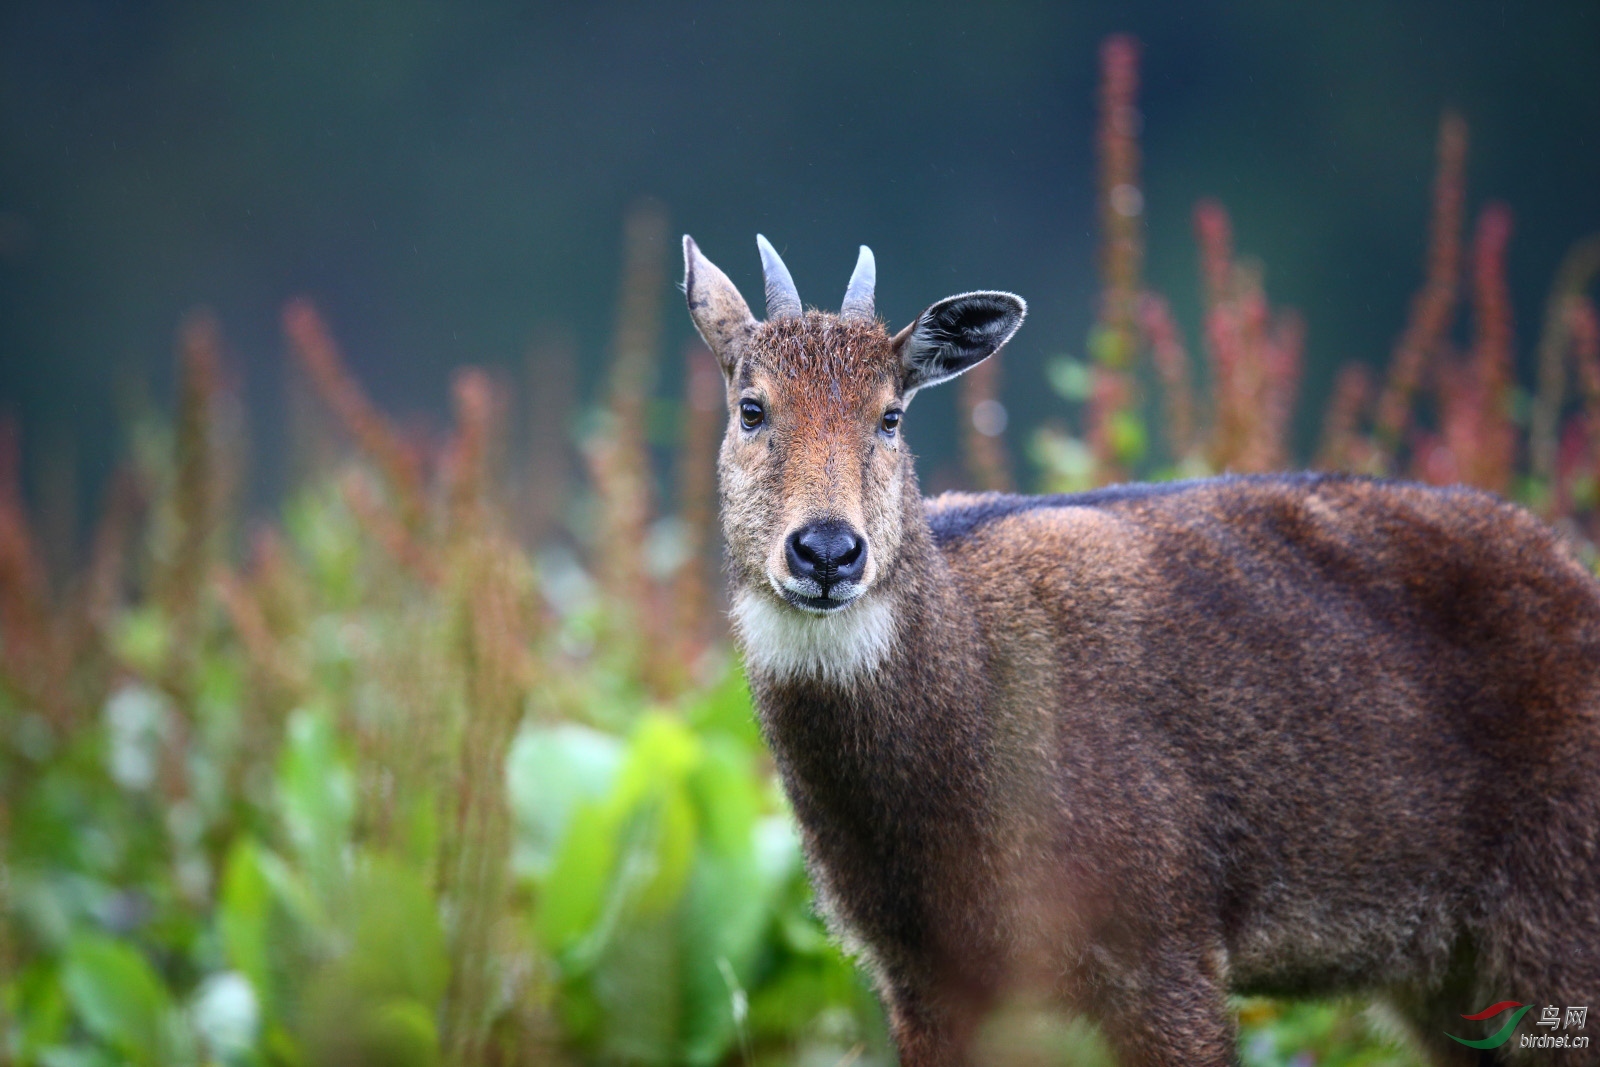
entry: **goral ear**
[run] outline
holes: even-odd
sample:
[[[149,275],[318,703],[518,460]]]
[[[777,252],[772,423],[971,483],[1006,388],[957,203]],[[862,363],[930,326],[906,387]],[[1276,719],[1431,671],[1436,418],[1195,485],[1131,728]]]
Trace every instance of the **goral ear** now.
[[[996,352],[1019,328],[1026,314],[1026,304],[1020,297],[1006,292],[984,291],[948,297],[930,306],[910,325],[896,335],[892,342],[900,357],[904,372],[903,387],[907,394],[959,375]]]
[[[744,299],[726,275],[703,255],[691,237],[685,234],[683,241],[685,268],[684,289],[689,311],[698,331],[717,359],[726,377],[731,378],[746,344],[757,325]]]

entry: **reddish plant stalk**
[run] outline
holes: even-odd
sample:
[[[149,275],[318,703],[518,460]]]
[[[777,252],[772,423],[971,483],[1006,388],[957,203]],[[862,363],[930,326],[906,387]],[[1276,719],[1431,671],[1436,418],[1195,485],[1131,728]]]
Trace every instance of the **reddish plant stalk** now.
[[[1336,379],[1333,396],[1325,415],[1315,466],[1319,469],[1370,473],[1366,464],[1370,459],[1370,444],[1361,432],[1361,420],[1372,397],[1373,389],[1372,375],[1364,364],[1350,363],[1341,369]]]
[[[180,332],[180,392],[177,429],[176,480],[174,500],[179,538],[171,562],[159,584],[161,598],[174,626],[173,651],[176,657],[173,667],[181,675],[195,653],[193,646],[199,635],[199,600],[210,566],[210,557],[218,520],[218,460],[215,438],[215,402],[219,388],[221,340],[216,318],[204,311],[189,315]]]
[[[1143,246],[1143,197],[1139,181],[1139,136],[1141,120],[1137,106],[1139,43],[1128,34],[1108,37],[1101,46],[1100,120],[1098,133],[1102,292],[1091,350],[1096,366],[1096,385],[1089,411],[1088,438],[1100,481],[1118,480],[1126,475],[1125,458],[1117,454],[1113,425],[1133,401],[1134,391],[1130,370],[1137,350],[1137,306]]]
[[[465,536],[481,529],[485,520],[487,465],[497,412],[491,380],[481,369],[468,367],[457,371],[452,382],[456,419],[456,430],[448,451],[450,533],[452,538]]]
[[[10,418],[0,419],[0,637],[3,641],[5,675],[20,695],[43,711],[59,729],[65,727],[66,708],[51,697],[50,672],[44,668],[51,659],[52,646],[49,612],[49,585],[33,534],[20,483],[20,436],[16,423]]]
[[[1535,478],[1549,478],[1555,453],[1557,429],[1563,404],[1566,380],[1566,359],[1571,339],[1569,335],[1569,302],[1582,295],[1600,268],[1600,233],[1577,242],[1563,257],[1547,300],[1537,355],[1538,383],[1530,418],[1529,447],[1530,470]]]
[[[1511,303],[1506,276],[1505,255],[1512,228],[1510,210],[1499,203],[1483,208],[1476,230],[1473,249],[1473,299],[1475,335],[1470,361],[1471,402],[1477,407],[1474,437],[1460,442],[1465,475],[1471,483],[1503,494],[1509,487],[1516,447],[1517,432],[1510,413],[1514,368]]]
[[[1426,283],[1413,299],[1407,325],[1395,347],[1386,384],[1378,400],[1374,428],[1376,444],[1391,468],[1410,420],[1413,398],[1425,374],[1428,362],[1437,351],[1453,317],[1460,272],[1461,236],[1465,197],[1464,172],[1467,144],[1467,125],[1457,114],[1447,113],[1440,119]]]
[[[1162,386],[1165,403],[1165,431],[1172,459],[1180,463],[1191,455],[1197,446],[1195,427],[1195,402],[1189,357],[1165,298],[1147,292],[1141,298],[1139,307],[1141,331],[1150,350]]]
[[[676,642],[682,653],[675,657],[679,665],[690,663],[700,655],[713,630],[712,592],[708,578],[710,569],[709,550],[716,540],[716,459],[724,418],[723,378],[711,351],[698,341],[689,342],[684,353],[686,374],[685,421],[677,475],[679,513],[686,541],[684,562],[675,576],[673,599],[676,618]]]
[[[1276,317],[1263,350],[1263,391],[1259,421],[1259,451],[1262,457],[1261,470],[1281,469],[1290,462],[1289,436],[1303,363],[1304,325],[1299,315],[1287,310]]]
[[[588,457],[600,502],[598,569],[602,584],[618,605],[631,609],[635,625],[651,617],[655,593],[643,567],[645,539],[652,512],[652,475],[646,431],[648,401],[654,387],[660,320],[660,291],[665,284],[664,265],[667,220],[660,206],[648,201],[635,206],[625,221],[623,275],[618,308],[606,427],[586,444]]]
[[[293,348],[310,377],[314,388],[357,444],[383,474],[399,506],[404,523],[413,529],[420,529],[424,515],[421,460],[416,450],[407,444],[367,396],[357,380],[350,374],[329,330],[309,300],[299,299],[289,302],[283,313],[283,325]]]
[[[434,552],[428,550],[377,494],[367,477],[357,470],[350,470],[339,483],[343,499],[367,535],[383,549],[386,554],[424,584],[437,585],[442,579],[441,569]]]
[[[1209,364],[1214,415],[1210,433],[1209,464],[1216,471],[1236,469],[1246,452],[1249,436],[1249,370],[1245,344],[1245,326],[1235,294],[1236,284],[1230,219],[1220,203],[1206,198],[1197,204],[1193,218],[1201,256],[1201,269],[1205,300],[1204,333]]]
[[[1584,405],[1582,421],[1588,446],[1582,473],[1600,483],[1600,317],[1592,301],[1581,294],[1568,299],[1565,312],[1566,328],[1570,340],[1572,356]]]
[[[562,334],[539,339],[531,346],[527,359],[528,390],[525,444],[526,468],[519,478],[519,531],[526,543],[538,546],[549,539],[558,526],[570,487],[571,471],[571,418],[577,406],[576,359],[573,342]]]

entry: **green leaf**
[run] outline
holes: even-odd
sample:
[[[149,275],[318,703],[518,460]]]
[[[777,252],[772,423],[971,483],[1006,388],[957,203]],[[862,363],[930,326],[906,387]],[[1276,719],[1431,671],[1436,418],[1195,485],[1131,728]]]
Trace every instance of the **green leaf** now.
[[[685,706],[685,719],[701,734],[724,734],[739,742],[748,753],[761,751],[761,737],[746,679],[736,665],[731,665],[722,678],[714,687],[700,694]]]
[[[683,992],[683,1056],[687,1063],[709,1065],[720,1061],[733,1040],[737,1026],[744,1025],[748,1002],[747,986],[752,983],[755,959],[773,919],[772,898],[763,894],[760,873],[752,847],[740,854],[718,855],[702,849],[684,904],[681,922],[681,969]]]
[[[1044,470],[1044,489],[1050,492],[1078,492],[1094,487],[1095,461],[1092,450],[1081,440],[1047,428],[1039,428],[1031,439],[1029,449],[1031,458]]]
[[[385,1002],[368,1013],[363,1020],[362,1035],[368,1062],[386,1067],[431,1067],[439,1061],[438,1035],[433,1012],[427,1005],[414,999],[402,998]]]
[[[643,915],[660,915],[675,907],[682,895],[691,870],[698,830],[694,809],[685,790],[673,784],[664,788],[654,811],[654,831],[647,846],[654,853],[647,861],[650,876],[645,879],[637,897],[636,910]]]
[[[535,928],[544,944],[554,953],[563,953],[593,927],[600,915],[607,885],[617,856],[617,818],[613,806],[597,803],[581,803],[578,808],[544,885]]]
[[[432,1067],[440,1061],[439,1040],[434,1008],[409,997],[368,997],[351,988],[336,970],[318,975],[308,986],[305,1031],[299,1044],[304,1050],[304,1062],[313,1067]]]
[[[1135,413],[1125,410],[1119,410],[1112,413],[1107,424],[1107,437],[1114,453],[1119,461],[1125,464],[1132,464],[1143,456],[1147,442],[1144,424]]]
[[[115,622],[111,642],[119,658],[136,671],[146,676],[158,675],[168,659],[171,642],[171,625],[158,604],[146,604],[123,614]]]
[[[271,974],[269,960],[269,925],[272,900],[271,886],[262,864],[261,849],[252,839],[244,838],[234,844],[225,861],[217,914],[218,929],[228,964],[249,978],[264,1015],[270,1010]]]
[[[62,985],[74,1009],[86,1029],[120,1053],[141,1064],[170,1065],[177,1056],[171,1034],[173,1005],[170,995],[152,967],[139,952],[127,944],[97,935],[82,935],[69,946],[62,972]]]
[[[640,719],[610,793],[601,803],[581,802],[557,852],[544,886],[536,929],[549,950],[568,955],[567,967],[582,969],[600,957],[611,931],[630,913],[663,913],[679,900],[691,867],[698,821],[681,782],[700,757],[700,744],[680,720],[656,713]]]
[[[1047,379],[1052,387],[1062,398],[1075,403],[1085,402],[1093,395],[1094,369],[1084,362],[1063,356],[1052,360],[1046,366]]]
[[[1088,347],[1091,358],[1099,365],[1114,369],[1126,368],[1132,361],[1133,354],[1130,335],[1123,331],[1103,325],[1097,325],[1091,329],[1088,339]]]
[[[651,714],[641,718],[631,738],[627,757],[619,776],[614,801],[625,808],[633,806],[663,783],[677,780],[687,773],[699,758],[700,748],[697,739],[681,720],[661,714]]]
[[[436,1005],[442,998],[450,975],[445,937],[433,895],[422,874],[383,856],[367,855],[357,865],[351,897],[351,913],[344,924],[352,939],[351,952],[344,962],[345,973],[355,988],[365,991],[411,997],[426,1005]]]
[[[278,806],[291,843],[318,883],[327,892],[337,880],[340,858],[349,837],[354,815],[355,801],[353,780],[329,716],[325,712],[302,709],[291,714],[278,776]]]
[[[725,855],[747,855],[752,850],[752,836],[762,803],[762,784],[755,774],[750,757],[736,744],[724,737],[707,739],[703,746],[703,758],[688,777],[688,787],[710,848]]]
[[[316,971],[304,985],[299,1004],[300,1043],[310,1063],[332,1065],[432,1064],[438,1060],[438,1038],[434,1021],[449,982],[449,964],[445,936],[434,897],[422,873],[383,855],[365,854],[356,858],[344,912],[338,924],[346,943],[345,953]]]
[[[76,1046],[56,1046],[40,1050],[37,1059],[38,1067],[120,1067],[118,1060],[95,1048]]]
[[[0,1009],[16,1028],[12,1031],[13,1052],[19,1054],[22,1061],[27,1062],[30,1052],[55,1045],[65,1036],[70,1009],[52,960],[41,960],[21,969],[15,978],[0,985]]]
[[[664,1065],[673,1061],[677,1044],[680,1014],[680,980],[677,930],[668,916],[658,916],[626,924],[597,967],[592,982],[594,996],[603,1013],[604,1022],[599,1035],[599,1058],[602,1062]]]
[[[580,804],[599,801],[611,789],[623,759],[624,745],[617,738],[574,723],[552,727],[527,727],[517,734],[507,758],[507,784],[517,832],[514,862],[519,871],[541,878],[547,876]]]
[[[725,735],[706,740],[702,760],[689,777],[690,791],[705,832],[681,912],[681,968],[683,988],[682,1058],[689,1064],[706,1065],[720,1062],[745,1020],[748,998],[745,987],[752,981],[755,959],[773,919],[777,893],[783,886],[768,877],[769,865],[758,844],[758,824],[763,788],[750,757]]]

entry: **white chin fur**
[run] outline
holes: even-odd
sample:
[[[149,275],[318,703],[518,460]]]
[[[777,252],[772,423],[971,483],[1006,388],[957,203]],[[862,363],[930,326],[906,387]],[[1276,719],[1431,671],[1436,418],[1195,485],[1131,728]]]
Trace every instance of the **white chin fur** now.
[[[892,650],[896,637],[892,599],[879,595],[863,596],[842,608],[822,614],[803,612],[760,591],[746,588],[736,594],[730,615],[742,648],[747,669],[781,680],[812,678],[844,684],[879,666]]]

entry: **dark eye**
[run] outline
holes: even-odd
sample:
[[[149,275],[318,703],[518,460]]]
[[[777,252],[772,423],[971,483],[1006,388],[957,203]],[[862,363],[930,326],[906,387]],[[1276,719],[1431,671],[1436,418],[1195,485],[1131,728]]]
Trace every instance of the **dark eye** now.
[[[881,426],[882,432],[890,436],[894,435],[900,423],[903,412],[897,409],[893,409],[882,415]]]
[[[765,419],[764,409],[760,403],[754,400],[743,400],[740,404],[740,418],[742,426],[748,430],[753,430],[762,425]]]

